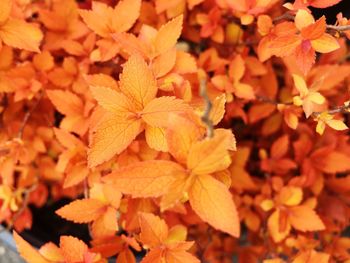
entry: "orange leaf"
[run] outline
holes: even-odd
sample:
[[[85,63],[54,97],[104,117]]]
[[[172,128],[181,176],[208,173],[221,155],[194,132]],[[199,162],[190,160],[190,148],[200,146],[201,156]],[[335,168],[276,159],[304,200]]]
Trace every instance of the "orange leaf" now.
[[[191,206],[201,219],[211,225],[215,228],[230,234],[235,237],[239,237],[240,233],[240,224],[235,205],[232,198],[231,194],[225,185],[212,177],[208,175],[198,175],[189,192],[189,198]]]
[[[167,51],[173,47],[174,47],[177,41],[180,36],[182,30],[183,16],[184,15],[180,15],[170,21],[161,27],[158,32],[156,36],[154,46],[155,44],[155,52],[154,57]]]
[[[228,151],[232,146],[235,150],[235,141],[234,136],[231,131],[227,130],[216,130],[213,138],[205,139],[201,141],[194,143],[191,147],[189,151],[187,162],[187,167],[195,174],[207,174],[211,173],[225,169],[230,165],[231,161],[230,156]]]
[[[122,93],[107,87],[99,86],[90,86],[90,89],[94,98],[98,101],[98,104],[102,106],[106,110],[119,115],[127,114],[129,112],[133,112],[131,111],[135,108],[134,107],[131,100]]]
[[[194,256],[192,254],[182,250],[176,250],[170,249],[172,250],[168,250],[165,256],[165,259],[167,263],[200,263],[200,261]]]
[[[39,251],[41,255],[42,255],[47,259],[53,262],[63,262],[64,260],[64,258],[61,249],[55,244],[51,242],[49,242],[40,247]]]
[[[84,261],[84,255],[88,250],[88,248],[86,244],[82,241],[74,237],[70,236],[61,236],[60,239],[60,247],[65,258],[66,262],[80,262]]]
[[[90,144],[90,149],[88,152],[88,161],[89,167],[94,167],[102,163],[111,159],[115,154],[119,154],[129,146],[129,145],[142,130],[141,120],[137,119],[128,119],[127,115],[123,116],[115,115],[110,114],[97,127]]]
[[[289,209],[290,213],[288,214],[288,218],[290,222],[291,225],[296,229],[302,231],[315,231],[324,230],[325,226],[319,217],[315,212],[315,211],[310,208],[302,205],[300,206],[293,207]]]
[[[18,235],[16,231],[13,231],[13,236],[15,240],[17,247],[18,250],[21,256],[29,263],[49,263],[49,261],[45,259],[42,255],[27,242],[19,235]]]
[[[318,168],[324,172],[329,173],[334,173],[345,172],[349,170],[350,170],[350,158],[348,155],[341,152],[336,151],[332,151],[327,155],[321,158],[317,163],[320,164],[316,167]]]
[[[191,146],[194,142],[201,138],[202,134],[200,128],[192,121],[188,119],[178,115],[174,114],[170,114],[169,119],[169,127],[166,131],[166,137],[170,153],[178,162],[182,163],[186,163],[188,153]]]
[[[86,167],[86,163],[84,162],[85,163],[75,165],[69,169],[69,173],[67,174],[65,179],[64,181],[63,188],[66,188],[71,187],[80,183],[87,177],[89,173],[89,169]]]
[[[158,151],[168,152],[168,146],[165,133],[166,133],[165,129],[147,125],[145,129],[145,133],[146,141],[149,147]]]
[[[142,119],[148,124],[152,126],[159,127],[167,127],[169,122],[169,114],[174,113],[179,114],[184,113],[190,110],[190,108],[184,101],[180,99],[176,99],[176,97],[172,97],[162,96],[163,97],[156,98],[146,105],[142,112]]]
[[[6,44],[13,47],[26,50],[35,52],[39,52],[39,46],[43,38],[43,35],[39,28],[31,24],[21,20],[17,19],[9,18],[6,23],[0,26],[0,39]]]
[[[141,57],[137,55],[132,55],[129,59],[123,66],[123,71],[120,77],[120,87],[121,91],[133,101],[136,107],[141,110],[144,107],[153,99],[155,98],[157,91],[157,87],[155,79],[151,70],[146,63]]]
[[[151,250],[150,250],[142,260],[141,263],[162,263],[164,262],[163,255],[163,250],[160,248],[156,248]]]
[[[306,250],[308,251],[299,252],[292,262],[293,263],[306,263],[304,262],[311,263],[329,263],[330,261],[330,255],[326,253],[321,252],[317,252],[314,250]]]
[[[159,217],[154,215],[150,213],[140,213],[139,216],[139,221],[141,229],[140,238],[141,242],[149,248],[151,248],[159,246],[163,244],[166,240],[168,236],[168,227],[164,220],[160,219]]]
[[[269,232],[274,242],[279,242],[281,241],[289,235],[291,228],[290,224],[287,222],[284,228],[285,229],[281,229],[280,222],[283,221],[281,218],[283,216],[279,209],[273,212],[268,219],[267,223]]]
[[[176,163],[170,161],[160,160],[149,160],[151,161],[138,162],[115,171],[104,177],[105,182],[113,184],[115,188],[123,193],[132,195],[134,197],[157,197],[165,194],[168,190],[169,186],[175,179],[176,174],[184,170],[182,167]]]
[[[274,142],[271,148],[271,157],[277,159],[279,159],[286,155],[288,150],[289,144],[289,139],[288,135],[283,135]]]
[[[325,33],[326,29],[326,21],[325,16],[323,16],[314,23],[302,29],[301,34],[305,40],[306,39],[313,40],[318,38],[322,36]]]
[[[56,214],[68,220],[78,223],[87,223],[95,220],[103,214],[105,210],[105,204],[102,202],[98,200],[94,199],[79,199],[81,200],[76,200],[72,202],[57,210],[56,209]]]
[[[49,98],[60,113],[67,115],[77,115],[82,114],[83,110],[83,103],[81,99],[75,94],[67,90],[47,90],[46,92]]]
[[[140,14],[141,4],[141,0],[121,0],[123,1],[119,1],[117,5],[114,9],[111,19],[111,29],[115,32],[125,32],[129,30],[134,24],[138,18]]]
[[[9,17],[11,12],[12,5],[12,1],[14,0],[4,0],[0,2],[0,27],[4,24]]]
[[[337,4],[342,0],[312,0],[308,2],[310,3],[309,4],[314,7],[317,8],[324,8],[332,6]]]
[[[140,0],[124,0],[119,2],[117,6],[114,9],[103,3],[92,1],[92,10],[79,10],[79,13],[83,20],[89,28],[102,37],[108,38],[113,33],[117,33],[124,32],[130,29],[136,21],[138,17],[140,12],[141,2]]]
[[[156,78],[158,78],[162,77],[168,73],[174,66],[175,65],[176,57],[177,53],[175,48],[171,48],[173,49],[170,49],[166,52],[162,54],[155,58],[152,62],[152,69]]]

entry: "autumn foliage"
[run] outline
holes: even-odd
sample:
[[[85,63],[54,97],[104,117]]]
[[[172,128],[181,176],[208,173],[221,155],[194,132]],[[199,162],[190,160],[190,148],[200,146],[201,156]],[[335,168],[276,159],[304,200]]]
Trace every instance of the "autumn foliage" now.
[[[278,263],[286,262],[303,263],[350,262],[349,222],[350,218],[350,141],[348,130],[350,107],[350,70],[349,55],[350,21],[341,12],[335,17],[315,16],[311,11],[337,5],[342,0],[297,0],[290,2],[279,0],[101,0],[97,1],[53,0],[0,0],[0,222],[12,230],[20,255],[29,263],[79,263],[105,262],[112,257],[116,263],[134,263],[137,257],[142,263],[251,262]],[[91,239],[85,241],[69,235],[62,235],[58,244],[50,242],[37,249],[17,234],[32,226],[31,206],[40,207],[64,198],[72,201],[56,210],[56,215],[68,221],[86,225]]]

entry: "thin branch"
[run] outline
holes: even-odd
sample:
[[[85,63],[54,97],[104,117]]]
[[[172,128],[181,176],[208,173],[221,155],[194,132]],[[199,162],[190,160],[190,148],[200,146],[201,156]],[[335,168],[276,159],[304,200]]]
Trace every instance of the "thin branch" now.
[[[350,25],[342,25],[338,26],[334,25],[328,25],[325,27],[329,30],[333,30],[339,32],[347,31],[350,30]]]
[[[339,32],[349,31],[350,29],[350,25],[326,25],[327,30],[331,30]],[[282,20],[292,20],[292,22],[295,18],[296,17],[292,14],[288,12],[287,12],[283,14],[282,15],[277,17],[273,19],[273,22],[278,22]]]
[[[22,139],[23,136],[23,132],[26,125],[31,115],[37,107],[43,96],[43,92],[41,92],[38,99],[37,100],[30,110],[26,112],[26,113],[23,119],[17,135],[17,138]]]
[[[291,102],[279,102],[267,97],[263,96],[261,96],[257,95],[256,98],[259,101],[267,103],[276,105],[276,106],[281,104],[286,105],[293,105],[293,103]]]
[[[83,182],[84,192],[84,198],[87,199],[91,196],[89,196],[89,191],[87,178],[85,178]],[[91,223],[89,223],[87,224],[89,236],[92,238],[93,237],[92,232],[92,227]]]
[[[11,221],[8,225],[6,229],[9,230],[11,229],[16,221],[20,216],[28,205],[30,194],[32,192],[37,188],[38,184],[36,183],[37,184],[33,184],[30,188],[26,189],[23,193],[24,194],[23,201],[20,207],[14,214],[12,217]]]
[[[212,103],[209,98],[207,92],[206,84],[206,80],[205,79],[201,79],[200,82],[200,96],[204,99],[205,103],[205,107],[204,112],[201,118],[202,122],[205,123],[205,124],[207,128],[207,137],[211,138],[214,134],[214,129],[212,120],[210,118],[210,114],[212,107]]]
[[[282,15],[277,17],[273,19],[273,22],[278,22],[282,20],[294,20],[294,15],[290,14],[292,13],[287,12],[283,14]]]
[[[341,106],[333,107],[335,108],[322,112],[314,112],[311,114],[315,117],[317,117],[323,113],[326,112],[331,115],[334,115],[338,113],[346,114],[350,114],[350,102],[349,104]]]

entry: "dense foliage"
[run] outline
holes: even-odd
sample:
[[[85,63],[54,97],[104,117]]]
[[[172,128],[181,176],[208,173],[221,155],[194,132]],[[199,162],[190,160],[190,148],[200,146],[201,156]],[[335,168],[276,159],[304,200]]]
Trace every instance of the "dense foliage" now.
[[[0,0],[0,221],[13,231],[20,254],[30,263],[69,262],[107,262],[108,258],[115,257],[117,263],[133,263],[137,254],[143,254],[142,263],[165,262],[169,263],[230,262],[235,259],[242,263],[259,262],[271,263],[290,262],[297,263],[350,262],[350,238],[343,236],[350,219],[350,146],[347,115],[350,111],[350,72],[349,55],[350,21],[339,12],[332,25],[325,16],[316,18],[311,11],[337,5],[342,0],[297,0],[288,3],[281,0],[102,0],[98,1],[52,0]],[[57,215],[69,221],[88,225],[90,241],[62,235],[59,244],[47,243],[38,250],[17,234],[32,225],[30,206],[38,206],[69,197],[71,202],[56,211]]]

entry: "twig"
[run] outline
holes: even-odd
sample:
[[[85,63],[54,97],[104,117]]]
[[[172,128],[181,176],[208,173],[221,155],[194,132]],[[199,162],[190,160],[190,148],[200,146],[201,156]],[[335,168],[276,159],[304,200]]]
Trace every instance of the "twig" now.
[[[325,27],[329,30],[334,30],[338,32],[341,32],[350,30],[350,25],[342,25],[338,26],[334,25],[328,25]]]
[[[327,30],[331,30],[339,32],[347,31],[350,30],[350,25],[326,25]],[[292,14],[288,12],[287,12],[283,14],[282,15],[277,17],[273,19],[273,22],[278,22],[282,20],[294,20],[295,18],[296,17]]]
[[[8,230],[10,230],[13,226],[15,222],[27,207],[29,201],[30,193],[34,191],[37,188],[38,184],[36,183],[37,184],[33,184],[30,188],[26,189],[23,193],[24,194],[23,201],[20,207],[15,213],[12,217],[11,221],[6,228]]]
[[[273,19],[273,22],[278,22],[282,20],[294,20],[294,15],[290,14],[292,13],[287,12],[283,14],[282,15],[277,17]]]
[[[212,107],[212,103],[209,98],[207,94],[206,84],[206,80],[205,79],[201,79],[200,82],[200,96],[204,99],[205,103],[205,107],[204,112],[201,118],[202,122],[204,122],[207,128],[207,136],[208,138],[212,138],[214,134],[213,122],[212,121],[210,118],[210,114]]]
[[[83,182],[84,192],[84,198],[86,199],[90,198],[89,197],[88,182],[86,177]],[[87,224],[89,236],[92,238],[93,237],[92,232],[92,227],[91,223],[89,223]]]
[[[350,114],[350,102],[349,104],[341,106],[334,107],[334,108],[327,111],[324,111],[331,115],[334,115],[338,113],[346,114]],[[315,117],[317,117],[323,113],[325,112],[314,112],[311,114]]]
[[[260,96],[258,95],[257,94],[256,99],[259,101],[272,104],[276,105],[276,106],[281,104],[286,105],[293,105],[293,103],[291,102],[279,102],[264,96]]]
[[[17,138],[22,139],[24,129],[30,117],[33,112],[37,107],[43,96],[43,92],[41,92],[38,99],[37,100],[33,106],[29,111],[27,111],[23,119],[17,135]]]

